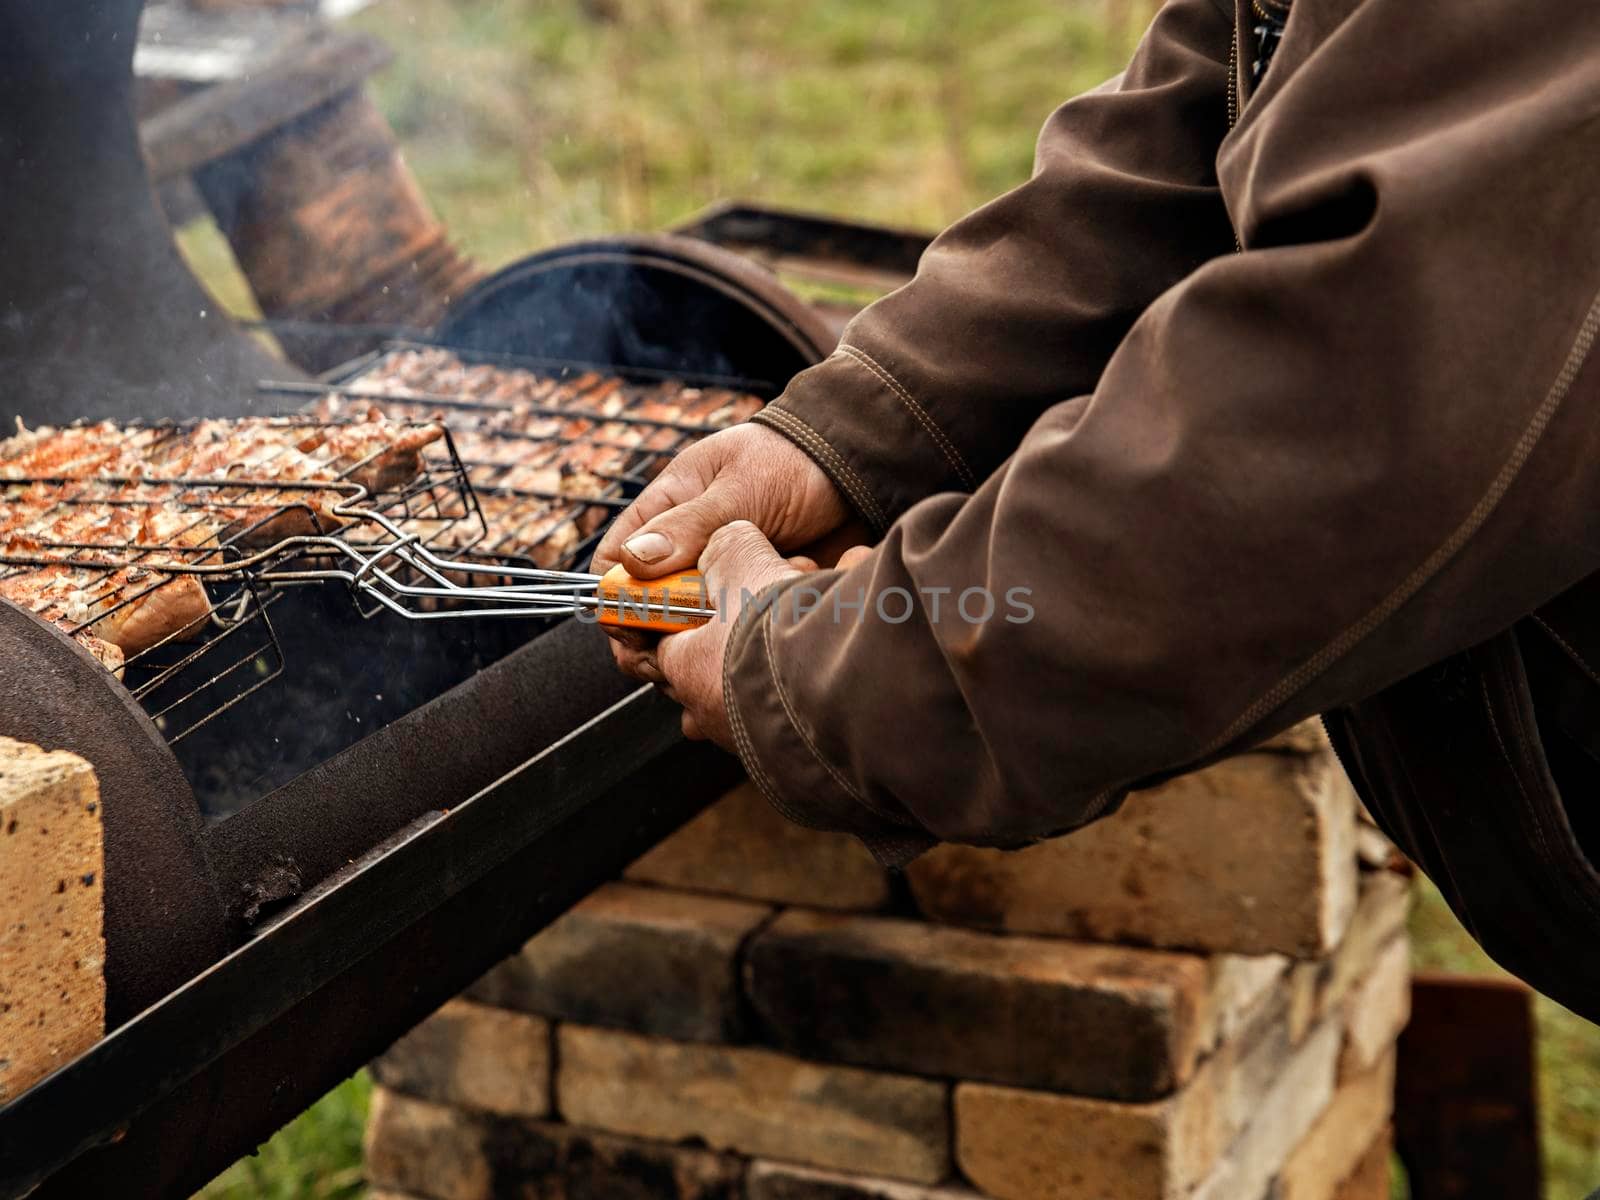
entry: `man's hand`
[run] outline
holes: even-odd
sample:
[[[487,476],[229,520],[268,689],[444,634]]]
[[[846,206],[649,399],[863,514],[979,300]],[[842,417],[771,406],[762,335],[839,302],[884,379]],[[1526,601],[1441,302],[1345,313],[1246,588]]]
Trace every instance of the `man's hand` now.
[[[774,583],[816,568],[806,559],[784,559],[751,521],[737,521],[713,532],[699,563],[709,594],[719,606],[718,615],[702,627],[662,638],[655,656],[660,682],[668,695],[684,707],[682,722],[684,734],[691,739],[708,739],[729,750],[734,750],[723,694],[723,665],[727,643],[746,602]],[[859,546],[845,552],[837,565],[846,569],[871,553],[867,547]]]
[[[795,443],[762,425],[744,424],[716,433],[677,455],[610,527],[594,555],[592,571],[602,574],[619,561],[633,577],[647,579],[690,568],[699,560],[713,532],[734,521],[749,521],[774,544],[791,548],[805,546],[846,523],[851,509],[827,476]]]
[[[846,524],[852,510],[827,476],[794,442],[760,425],[745,424],[716,433],[679,454],[611,526],[594,555],[591,571],[602,574],[619,562],[635,577],[648,579],[689,568],[701,558],[713,533],[732,522],[748,522],[770,542],[792,549],[808,545]],[[661,682],[653,640],[635,631],[607,628],[613,654],[622,670],[648,682]]]

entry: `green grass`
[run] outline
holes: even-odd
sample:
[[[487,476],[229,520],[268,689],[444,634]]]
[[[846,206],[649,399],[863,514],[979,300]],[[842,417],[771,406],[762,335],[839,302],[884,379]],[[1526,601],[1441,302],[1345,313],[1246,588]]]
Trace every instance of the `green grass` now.
[[[239,1161],[199,1193],[206,1200],[351,1200],[365,1194],[360,1148],[372,1083],[364,1072],[341,1084],[252,1155]]]
[[[717,198],[739,196],[910,225],[935,227],[1027,177],[1036,130],[1055,103],[1106,78],[1124,60],[1151,0],[816,0],[804,5],[763,0],[519,0],[466,4],[427,0],[391,0],[359,18],[401,51],[374,87],[433,203],[462,244],[490,265],[572,237],[667,226]]]
[[[915,227],[936,228],[1027,177],[1036,130],[1053,105],[1119,69],[1156,0],[815,0],[803,5],[747,0],[387,0],[357,19],[396,49],[396,62],[373,83],[373,94],[398,133],[413,170],[459,245],[490,268],[552,243],[579,237],[671,225],[716,199],[738,197]],[[358,1075],[205,1190],[206,1200],[329,1200],[361,1194],[359,1144],[370,1085]],[[1570,1200],[1600,1182],[1600,1031],[1551,1002],[1539,1001],[1540,1081],[1548,1198]],[[1419,966],[1494,971],[1431,888],[1423,887],[1412,925]],[[214,228],[198,223],[179,238],[185,254],[228,309],[254,316],[254,306]]]

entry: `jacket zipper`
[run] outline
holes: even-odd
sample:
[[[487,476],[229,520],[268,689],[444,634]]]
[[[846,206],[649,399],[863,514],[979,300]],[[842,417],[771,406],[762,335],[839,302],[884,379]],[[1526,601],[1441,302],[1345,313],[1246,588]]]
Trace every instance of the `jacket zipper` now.
[[[1230,134],[1238,122],[1240,111],[1239,79],[1238,78],[1240,45],[1239,24],[1236,16],[1228,57],[1226,101],[1227,111],[1227,130]],[[1234,231],[1235,253],[1242,253],[1242,243],[1235,225]]]
[[[1227,89],[1227,128],[1230,133],[1237,124],[1240,110],[1240,100],[1238,74],[1240,47],[1238,24],[1236,19],[1229,53]]]
[[[1253,31],[1258,39],[1257,54],[1252,63],[1252,76],[1257,85],[1264,77],[1285,28],[1293,0],[1250,0],[1250,12],[1261,24],[1254,26]],[[1236,15],[1230,47],[1227,70],[1227,129],[1230,133],[1237,125],[1241,111],[1240,74],[1243,50],[1240,32],[1240,21]],[[1235,252],[1242,252],[1242,242],[1235,229]]]

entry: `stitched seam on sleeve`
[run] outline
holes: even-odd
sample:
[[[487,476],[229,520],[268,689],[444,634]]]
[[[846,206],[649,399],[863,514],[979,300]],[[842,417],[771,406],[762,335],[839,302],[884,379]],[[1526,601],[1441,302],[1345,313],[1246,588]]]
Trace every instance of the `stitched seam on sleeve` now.
[[[772,424],[797,441],[821,460],[861,513],[880,532],[889,524],[864,482],[851,466],[810,426],[787,410],[770,406],[761,411],[753,420]]]
[[[1493,514],[1535,450],[1587,362],[1600,331],[1600,293],[1596,294],[1560,371],[1490,485],[1466,517],[1444,541],[1372,610],[1329,642],[1246,709],[1221,734],[1195,757],[1203,759],[1225,746],[1299,692],[1335,664],[1430,582],[1469,542]]]
[[[774,603],[763,607],[750,619],[759,626],[768,674],[789,723],[812,757],[838,786],[868,814],[903,833],[875,834],[857,833],[864,840],[875,837],[894,839],[917,835],[920,831],[904,827],[902,823],[863,798],[820,754],[801,726],[777,673],[770,636]],[[724,702],[737,752],[751,779],[780,814],[797,824],[810,828],[829,829],[830,825],[795,809],[774,784],[762,765],[731,686],[733,654],[725,659],[723,679]],[[730,651],[735,651],[740,642],[747,643],[756,633],[736,625]]]
[[[1524,809],[1534,820],[1541,853],[1546,862],[1572,857],[1576,847],[1569,832],[1564,832],[1565,821],[1551,822],[1544,805],[1527,803],[1528,795],[1523,783],[1523,772],[1518,768],[1527,758],[1513,759],[1496,722],[1487,678],[1480,678],[1480,685],[1486,714],[1524,802]],[[1557,871],[1554,876],[1561,891],[1579,907],[1587,910],[1590,915],[1600,913],[1600,904],[1596,903],[1593,888],[1578,885],[1568,873]],[[1508,706],[1507,715],[1514,726],[1512,733],[1519,748],[1524,749],[1538,740],[1537,734],[1530,738],[1518,706]],[[1580,853],[1576,855],[1582,864],[1579,869],[1583,876],[1592,881],[1595,874],[1586,857]],[[1552,844],[1552,840],[1561,842],[1560,851]]]
[[[733,660],[731,655],[725,660],[724,677],[724,700],[737,750],[745,768],[759,788],[782,814],[792,820],[798,819],[773,786],[756,754],[741,711],[734,699],[730,684],[731,672],[728,668]],[[762,623],[768,619],[769,613],[760,613],[753,619]]]
[[[781,815],[798,825],[815,829],[823,827],[817,820],[795,809],[774,784],[761,763],[731,685],[732,669],[736,650],[753,635],[745,627],[746,620],[762,625],[771,619],[771,606],[761,606],[749,617],[741,616],[730,639],[729,654],[725,657],[723,677],[724,702],[739,757],[751,779],[766,798]]]
[[[928,434],[963,484],[970,490],[976,490],[977,483],[975,476],[954,444],[926,410],[899,381],[866,352],[858,347],[840,343],[839,352],[848,356],[872,374],[897,397]]]
[[[793,807],[774,784],[762,765],[742,713],[735,699],[729,682],[732,677],[727,665],[733,661],[731,655],[724,666],[724,700],[735,742],[735,747],[748,774],[770,804],[785,818],[800,826],[813,829],[828,829],[826,823]],[[752,620],[764,624],[770,620],[770,608],[759,612]]]
[[[1542,617],[1534,615],[1532,619],[1535,625],[1545,632],[1570,659],[1593,683],[1600,684],[1600,673],[1555,629]]]
[[[771,640],[772,617],[768,614],[762,618],[761,631],[768,673],[790,725],[806,749],[833,782],[868,814],[891,827],[904,828],[903,822],[870,801],[854,787],[823,756],[800,722],[777,671]]]
[[[823,757],[815,743],[801,723],[791,701],[786,688],[776,668],[773,652],[770,619],[764,619],[760,627],[769,673],[772,679],[775,692],[790,724],[808,751],[834,782],[855,801],[870,810],[871,806],[839,771]]]

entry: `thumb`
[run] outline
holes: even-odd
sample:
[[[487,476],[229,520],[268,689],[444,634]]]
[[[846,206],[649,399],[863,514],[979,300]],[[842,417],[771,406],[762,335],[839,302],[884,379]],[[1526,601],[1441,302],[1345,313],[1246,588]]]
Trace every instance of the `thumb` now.
[[[729,506],[714,484],[705,492],[667,510],[648,521],[624,541],[619,549],[618,560],[635,578],[648,579],[693,567],[704,552],[711,537],[729,518]]]
[[[834,567],[839,570],[847,570],[868,559],[872,556],[873,548],[865,545],[857,545],[848,549],[841,554]]]
[[[709,593],[716,596],[737,595],[741,590],[754,594],[772,583],[798,573],[753,523],[739,520],[718,528],[709,539],[699,564]]]

